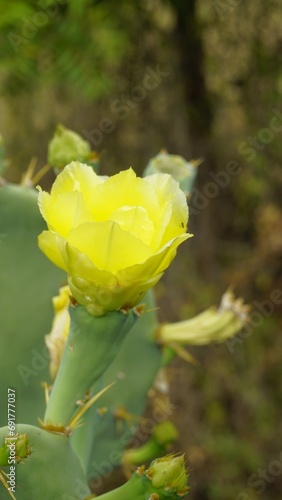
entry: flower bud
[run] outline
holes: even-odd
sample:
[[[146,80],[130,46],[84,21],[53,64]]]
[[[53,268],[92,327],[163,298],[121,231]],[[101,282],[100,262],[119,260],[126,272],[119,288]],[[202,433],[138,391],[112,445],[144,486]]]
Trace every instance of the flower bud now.
[[[144,176],[146,176],[158,173],[166,173],[171,175],[175,180],[179,182],[180,188],[184,191],[187,196],[190,195],[197,172],[197,167],[201,162],[201,160],[193,161],[187,162],[182,156],[178,155],[174,155],[168,154],[164,149],[161,152],[150,160],[144,172]]]
[[[188,475],[185,468],[184,455],[178,456],[169,455],[162,458],[158,459],[154,461],[146,472],[147,476],[151,481],[152,487],[157,490],[160,489],[164,489],[170,492],[170,491],[177,494],[181,497],[183,495],[188,491],[187,484],[188,479]]]
[[[168,445],[175,441],[178,437],[178,432],[175,426],[171,421],[167,420],[158,424],[154,427],[152,436],[155,441],[160,444],[164,445]]]
[[[0,448],[0,466],[5,466],[11,463],[11,450],[13,451],[12,458],[16,463],[20,463],[23,459],[28,457],[31,453],[31,448],[29,442],[29,437],[27,433],[17,433],[13,436],[7,435],[4,440],[3,444]]]
[[[60,288],[58,297],[57,295],[52,299],[55,316],[53,320],[51,332],[45,336],[45,342],[49,352],[50,358],[50,373],[52,380],[54,380],[58,371],[61,359],[68,335],[70,326],[70,317],[68,309],[70,302],[70,291],[68,286]]]
[[[122,499],[147,500],[179,500],[187,495],[189,489],[187,485],[188,477],[185,467],[184,456],[169,455],[156,460],[146,470],[144,465],[137,468],[136,472],[132,475],[129,481],[118,488],[101,496],[101,500],[118,500]]]
[[[89,143],[83,139],[80,135],[73,131],[64,127],[62,124],[58,124],[54,136],[50,142],[48,148],[48,163],[53,167],[61,171],[69,162],[77,160],[78,161],[87,162],[91,157],[91,149]]]

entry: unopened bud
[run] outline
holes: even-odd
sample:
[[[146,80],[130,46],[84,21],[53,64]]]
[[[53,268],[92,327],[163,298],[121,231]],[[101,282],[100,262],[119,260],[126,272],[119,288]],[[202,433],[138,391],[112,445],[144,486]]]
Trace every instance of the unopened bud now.
[[[192,160],[188,163],[181,155],[174,155],[168,154],[164,149],[160,153],[151,159],[146,167],[144,172],[144,176],[150,175],[158,173],[166,173],[171,175],[175,180],[179,182],[179,186],[185,193],[187,196],[191,193],[193,185],[197,172],[197,167],[201,162],[201,160]]]
[[[72,161],[88,162],[91,157],[91,151],[90,144],[81,137],[80,135],[73,131],[64,127],[63,125],[59,124],[56,129],[54,136],[49,144],[48,151],[48,163],[53,167],[61,171],[66,165]]]
[[[188,476],[185,466],[184,456],[177,456],[169,455],[162,458],[155,460],[151,465],[147,471],[147,477],[149,477],[151,481],[153,488],[158,489],[164,489],[168,491],[171,490],[175,493],[179,495],[185,494],[188,490],[187,486]]]

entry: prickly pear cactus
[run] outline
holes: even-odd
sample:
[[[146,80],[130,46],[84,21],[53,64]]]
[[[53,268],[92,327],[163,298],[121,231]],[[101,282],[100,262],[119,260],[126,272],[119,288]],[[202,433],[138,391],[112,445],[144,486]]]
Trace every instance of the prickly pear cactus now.
[[[0,361],[0,397],[1,401],[0,420],[1,425],[7,425],[7,390],[9,386],[16,390],[17,398],[17,421],[26,421],[36,424],[38,416],[43,415],[45,403],[41,383],[49,378],[48,370],[49,358],[44,342],[44,336],[50,329],[52,318],[52,309],[51,298],[56,292],[59,286],[65,282],[65,274],[50,263],[38,249],[37,238],[46,225],[40,216],[37,205],[37,194],[34,189],[17,185],[5,184],[0,187],[0,324],[1,338]]]
[[[191,192],[198,162],[187,163],[183,158],[162,153],[149,163],[145,173],[160,176],[149,179],[138,179],[131,168],[108,181],[94,174],[98,158],[91,150],[89,144],[77,134],[60,125],[49,147],[48,160],[61,177],[50,194],[40,191],[39,204],[41,212],[47,223],[47,229],[38,209],[36,191],[30,187],[11,185],[0,181],[0,328],[2,336],[0,353],[1,401],[0,425],[5,425],[0,430],[0,498],[22,500],[88,500],[93,497],[87,483],[106,472],[102,465],[106,464],[108,474],[120,463],[132,472],[132,465],[140,465],[125,485],[101,496],[101,500],[155,500],[184,498],[188,493],[186,468],[183,456],[156,457],[168,452],[168,447],[178,434],[162,407],[161,416],[150,423],[151,439],[138,450],[125,450],[142,416],[152,384],[167,362],[177,353],[186,359],[191,359],[183,347],[187,344],[206,344],[212,341],[221,341],[237,332],[245,321],[245,311],[240,300],[235,302],[230,294],[219,309],[210,309],[192,319],[172,325],[159,325],[152,289],[175,256],[177,246],[190,236],[186,233],[188,213],[183,190],[187,195]],[[53,323],[52,299],[67,280],[55,302],[56,317]],[[42,381],[49,381],[49,356],[50,352],[52,384],[44,384],[45,392],[41,386]],[[65,271],[58,270],[38,249],[38,244],[47,257]],[[131,190],[133,184],[139,201],[136,207]],[[39,416],[39,427],[17,423],[23,421],[35,424]],[[147,469],[139,461],[148,461],[156,458]],[[124,241],[134,242],[136,252],[130,253],[132,245],[125,245]],[[8,391],[13,393],[13,403],[9,404]],[[111,191],[102,190],[107,181]],[[64,169],[66,159],[73,162]],[[160,220],[156,214],[156,206],[160,209]],[[181,182],[176,183],[166,172]]]

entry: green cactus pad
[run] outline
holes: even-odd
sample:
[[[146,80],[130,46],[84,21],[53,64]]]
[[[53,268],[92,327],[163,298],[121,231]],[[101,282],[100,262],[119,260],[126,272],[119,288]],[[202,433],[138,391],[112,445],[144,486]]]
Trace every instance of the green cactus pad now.
[[[28,434],[31,449],[31,453],[27,458],[23,458],[21,462],[15,466],[15,496],[17,500],[81,500],[86,498],[90,493],[86,479],[80,465],[79,461],[73,452],[70,445],[69,439],[62,435],[47,432],[33,426],[23,424],[19,424],[16,429],[18,433]],[[11,500],[10,496],[1,482],[0,484],[0,496],[1,500]],[[0,429],[0,447],[4,442],[6,436],[10,434],[7,426]],[[7,474],[10,474],[11,470],[9,466],[0,468]]]
[[[50,263],[39,250],[37,244],[37,236],[46,227],[37,207],[37,194],[35,190],[21,186],[8,184],[0,187],[0,324],[1,338],[0,361],[0,375],[1,379],[0,392],[1,407],[0,414],[0,425],[7,425],[7,393],[8,387],[16,389],[16,420],[36,423],[38,417],[43,415],[45,402],[41,382],[49,379],[48,369],[49,359],[48,353],[44,343],[44,335],[48,333],[50,329],[53,315],[51,297],[56,294],[58,289],[66,280],[65,274]]]
[[[114,380],[118,381],[111,390],[105,393],[91,409],[88,418],[89,424],[92,428],[88,435],[85,428],[78,429],[72,439],[79,440],[79,433],[84,434],[84,439],[88,439],[92,449],[89,450],[88,469],[89,479],[95,483],[103,475],[110,474],[111,470],[121,463],[123,451],[130,441],[138,426],[138,417],[143,414],[147,401],[148,392],[152,385],[161,363],[161,351],[155,340],[155,331],[158,325],[153,294],[151,290],[145,296],[148,311],[143,314],[129,333],[118,355],[97,384],[93,387],[93,393],[96,393]],[[115,413],[121,405],[128,413],[136,415],[137,420],[129,421],[116,420]],[[150,425],[142,430],[142,437],[141,441],[147,439],[154,425],[160,422],[160,412],[156,412]],[[99,407],[105,407],[108,411],[100,415],[97,411]]]
[[[54,383],[45,413],[45,424],[67,425],[77,409],[77,401],[83,399],[94,383],[103,374],[118,352],[126,336],[132,328],[138,318],[137,314],[132,309],[126,314],[120,311],[112,311],[103,316],[97,317],[90,315],[83,306],[70,307],[71,324],[68,338],[57,376]]]

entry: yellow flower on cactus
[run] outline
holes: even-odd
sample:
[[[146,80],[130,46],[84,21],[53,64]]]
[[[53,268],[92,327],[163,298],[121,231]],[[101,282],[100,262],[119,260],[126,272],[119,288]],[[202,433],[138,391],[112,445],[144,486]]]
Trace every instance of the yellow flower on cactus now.
[[[156,284],[175,256],[177,247],[191,235],[187,234],[188,210],[185,197],[177,182],[168,174],[154,174],[143,179],[137,177],[131,168],[109,178],[96,175],[91,167],[78,162],[72,162],[59,174],[52,187],[50,195],[39,188],[39,207],[49,229],[39,235],[39,247],[52,262],[67,272],[71,293],[78,302],[84,305],[91,314],[98,316],[110,311],[131,308],[141,300],[147,290]]]

